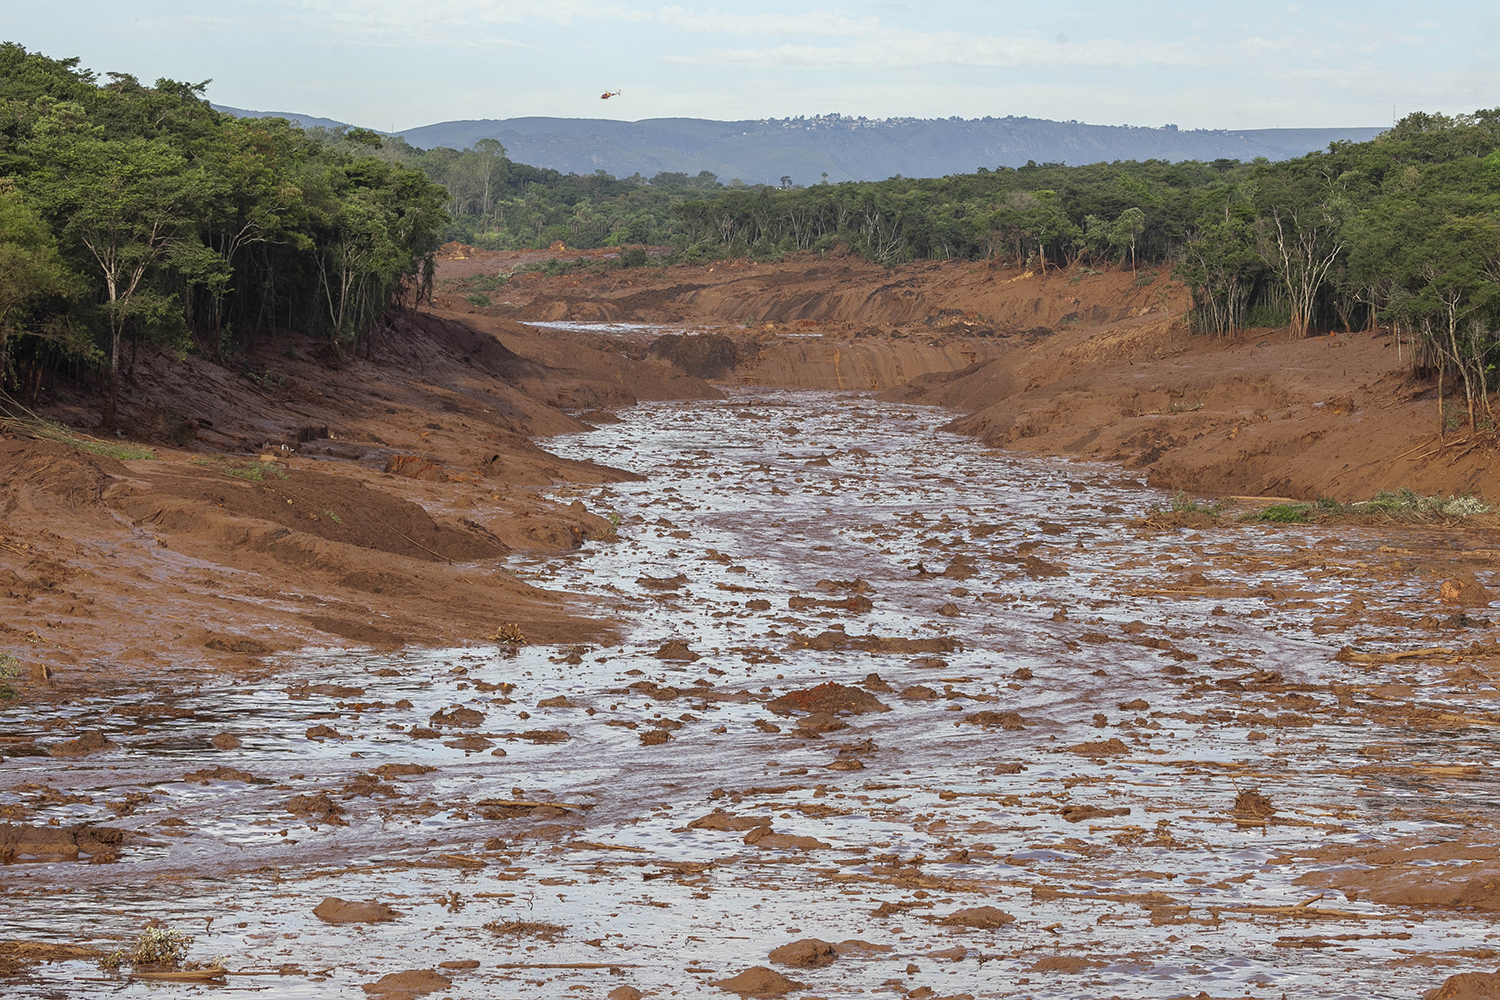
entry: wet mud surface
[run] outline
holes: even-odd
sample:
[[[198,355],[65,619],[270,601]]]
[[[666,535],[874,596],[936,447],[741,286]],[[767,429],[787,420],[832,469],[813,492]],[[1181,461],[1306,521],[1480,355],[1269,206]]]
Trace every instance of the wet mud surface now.
[[[311,653],[258,680],[205,674],[200,688],[122,690],[110,698],[0,711],[0,937],[114,950],[156,917],[197,936],[191,957],[222,956],[231,974],[217,986],[117,978],[76,957],[11,969],[10,995],[68,997],[253,992],[277,996],[601,997],[627,986],[655,996],[795,995],[1408,997],[1499,963],[1500,866],[1494,836],[1500,653],[1486,608],[1440,604],[1441,581],[1470,572],[1489,585],[1495,539],[1469,530],[1172,525],[1140,519],[1167,498],[1116,468],[1017,458],[937,430],[948,414],[845,394],[736,390],[725,401],[642,403],[594,431],[551,440],[549,449],[649,475],[648,481],[558,488],[555,494],[619,521],[619,540],[511,565],[528,584],[579,594],[584,611],[625,619],[624,644]]]

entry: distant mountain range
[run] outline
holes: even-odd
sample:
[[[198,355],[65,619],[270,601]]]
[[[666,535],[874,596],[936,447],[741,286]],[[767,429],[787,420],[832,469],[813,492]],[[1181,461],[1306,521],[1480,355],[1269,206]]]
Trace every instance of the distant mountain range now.
[[[927,177],[974,172],[977,168],[1018,167],[1030,161],[1081,164],[1118,160],[1282,160],[1300,156],[1339,140],[1368,141],[1383,128],[1181,130],[1172,125],[1160,127],[1107,126],[1014,117],[974,119],[868,119],[833,116],[728,122],[684,118],[650,119],[634,122],[536,117],[443,122],[394,133],[420,148],[446,146],[462,149],[485,137],[500,140],[512,161],[574,173],[603,171],[618,177],[663,172],[713,172],[721,181],[778,184],[783,176],[804,185],[822,181],[882,180],[892,176]],[[247,111],[220,106],[222,111],[247,117],[281,116],[306,126],[336,127],[340,122],[298,114]]]

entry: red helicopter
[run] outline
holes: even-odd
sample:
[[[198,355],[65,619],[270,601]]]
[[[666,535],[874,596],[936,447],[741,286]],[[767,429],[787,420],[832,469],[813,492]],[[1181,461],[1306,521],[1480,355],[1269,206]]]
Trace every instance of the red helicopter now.
[[[620,96],[621,91],[616,91],[612,92],[606,91],[600,95],[600,100],[607,100],[616,96]]]

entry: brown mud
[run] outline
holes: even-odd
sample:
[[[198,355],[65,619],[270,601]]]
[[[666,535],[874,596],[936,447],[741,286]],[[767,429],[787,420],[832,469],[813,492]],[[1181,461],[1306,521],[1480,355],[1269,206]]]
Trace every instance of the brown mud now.
[[[1011,273],[965,263],[882,269],[837,259],[520,279],[481,312],[453,292],[380,338],[371,361],[281,341],[232,362],[137,358],[124,427],[159,457],[120,461],[14,433],[0,440],[0,649],[15,659],[15,699],[0,704],[0,979],[20,995],[145,996],[167,988],[314,996],[990,996],[1485,996],[1500,965],[1493,758],[1500,670],[1492,521],[1272,526],[1159,509],[1177,487],[1205,494],[1360,497],[1385,486],[1486,494],[1489,473],[1478,441],[1428,453],[1421,430],[1434,405],[1376,336],[1206,343],[1178,328],[1182,290],[1163,276]],[[199,968],[98,967],[158,920],[193,932]],[[505,258],[470,252],[444,263],[443,280],[492,272]],[[82,427],[94,401],[77,387],[45,410]]]

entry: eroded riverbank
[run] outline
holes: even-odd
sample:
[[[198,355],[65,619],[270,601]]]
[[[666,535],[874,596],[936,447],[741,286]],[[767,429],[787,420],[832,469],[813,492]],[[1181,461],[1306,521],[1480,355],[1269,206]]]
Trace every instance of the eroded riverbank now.
[[[620,540],[512,565],[527,582],[590,596],[635,625],[620,647],[561,646],[310,655],[257,682],[206,677],[197,691],[143,689],[47,711],[5,709],[4,817],[23,828],[3,870],[6,936],[115,948],[154,916],[197,935],[193,955],[227,958],[230,988],[294,996],[355,996],[388,974],[425,969],[452,981],[440,996],[601,996],[625,983],[659,996],[726,996],[711,983],[767,962],[771,949],[805,937],[846,944],[831,965],[778,968],[808,996],[887,991],[918,996],[1415,996],[1455,972],[1494,967],[1494,742],[1497,651],[1482,608],[1461,619],[1435,599],[1442,579],[1492,564],[1494,538],[1468,530],[1236,526],[1157,530],[1136,523],[1165,497],[1115,468],[1016,458],[936,430],[948,414],[845,394],[737,390],[727,401],[642,403],[596,430],[551,441],[556,452],[648,474],[648,481],[555,490],[620,520]],[[148,994],[162,987],[109,977],[78,960],[20,970],[26,995]],[[387,902],[399,915],[380,923],[325,924],[311,912],[325,896]],[[70,757],[67,743],[95,730],[109,745]]]

